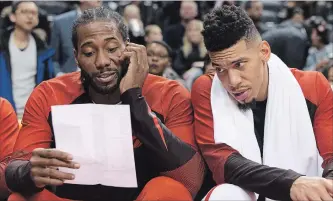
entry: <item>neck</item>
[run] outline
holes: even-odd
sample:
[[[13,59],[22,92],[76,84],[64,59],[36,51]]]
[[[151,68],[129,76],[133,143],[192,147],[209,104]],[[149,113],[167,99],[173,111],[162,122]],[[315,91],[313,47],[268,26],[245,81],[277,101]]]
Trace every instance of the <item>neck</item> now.
[[[14,32],[14,37],[15,41],[20,42],[27,42],[29,39],[29,34],[31,34],[17,27],[16,26],[14,30],[13,34]]]
[[[264,69],[263,74],[264,72],[263,80],[259,93],[256,100],[259,101],[263,101],[267,99],[268,93],[269,76],[269,71],[267,63],[266,62]]]
[[[322,43],[320,43],[319,45],[318,43],[317,49],[320,50],[324,48],[326,46]]]
[[[93,102],[97,104],[106,104],[110,105],[119,103],[120,101],[120,90],[118,89],[112,93],[110,94],[102,94],[97,92],[92,88],[90,86],[89,93],[89,94]]]
[[[181,23],[185,28],[187,24],[188,24],[189,20],[185,20],[183,19],[182,18]]]

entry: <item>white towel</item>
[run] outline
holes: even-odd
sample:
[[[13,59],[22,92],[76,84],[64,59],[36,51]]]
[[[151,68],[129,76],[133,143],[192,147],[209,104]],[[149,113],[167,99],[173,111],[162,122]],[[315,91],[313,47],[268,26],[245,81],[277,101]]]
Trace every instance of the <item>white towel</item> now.
[[[254,127],[253,114],[252,110],[242,111],[238,108],[236,100],[230,96],[222,84],[217,75],[214,76],[211,92],[211,102],[214,124],[214,135],[215,143],[225,143],[237,150],[245,157],[253,161],[272,167],[276,167],[286,169],[291,169],[301,174],[309,176],[321,176],[323,170],[321,167],[322,159],[318,151],[314,134],[305,99],[300,86],[288,67],[275,55],[272,53],[268,62],[269,70],[269,77],[268,96],[266,108],[264,135],[263,160],[261,160],[260,151],[254,131]]]

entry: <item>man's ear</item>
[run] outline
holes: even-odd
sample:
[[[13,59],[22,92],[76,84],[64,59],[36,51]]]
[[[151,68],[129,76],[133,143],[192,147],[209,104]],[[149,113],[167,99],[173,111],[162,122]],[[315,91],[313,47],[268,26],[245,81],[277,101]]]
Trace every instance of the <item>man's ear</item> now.
[[[12,23],[16,23],[16,18],[15,14],[11,13],[10,15],[9,13],[9,18]]]
[[[263,40],[264,41],[261,41],[259,49],[260,49],[260,56],[263,61],[268,62],[269,59],[271,54],[271,49],[269,43],[267,41]]]

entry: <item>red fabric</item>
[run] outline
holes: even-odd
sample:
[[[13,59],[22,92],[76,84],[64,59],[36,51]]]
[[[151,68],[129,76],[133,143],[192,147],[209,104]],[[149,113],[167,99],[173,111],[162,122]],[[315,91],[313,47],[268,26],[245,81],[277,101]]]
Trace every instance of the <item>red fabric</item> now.
[[[0,198],[5,197],[9,194],[9,192],[5,182],[5,168],[9,159],[9,157],[12,153],[18,134],[19,130],[19,126],[17,118],[14,110],[10,103],[6,100],[2,98],[0,98]]]
[[[47,190],[43,190],[42,192],[36,194],[29,198],[26,198],[17,193],[14,193],[9,196],[8,201],[70,201],[72,200],[57,197],[57,196]]]
[[[137,201],[165,201],[169,200],[176,201],[193,201],[192,197],[190,193],[186,188],[186,187],[179,182],[168,177],[161,176],[155,178],[148,182],[136,200]]]
[[[149,201],[147,200],[156,201],[164,201],[168,200],[177,201],[193,201],[192,197],[190,193],[186,188],[186,187],[179,182],[168,177],[161,176],[155,178],[148,182],[141,192],[136,201]],[[36,194],[29,198],[26,198],[17,193],[11,194],[7,201],[66,201],[71,201],[71,200],[58,197],[52,193],[47,190],[43,190],[42,192]]]

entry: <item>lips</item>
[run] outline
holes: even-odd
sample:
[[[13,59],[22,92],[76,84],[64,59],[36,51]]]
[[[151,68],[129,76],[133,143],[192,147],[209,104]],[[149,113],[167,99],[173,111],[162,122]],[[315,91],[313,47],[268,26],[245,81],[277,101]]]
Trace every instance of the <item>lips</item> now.
[[[156,68],[159,67],[155,64],[152,64],[151,63],[150,68]]]
[[[98,82],[106,84],[111,82],[117,75],[116,72],[105,72],[101,74],[99,74],[99,75],[95,77]]]
[[[241,92],[237,92],[233,93],[234,97],[239,101],[245,101],[247,99],[248,95],[248,90]]]

